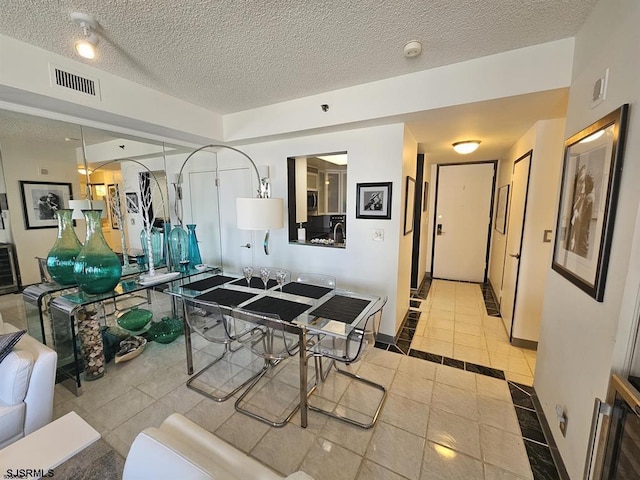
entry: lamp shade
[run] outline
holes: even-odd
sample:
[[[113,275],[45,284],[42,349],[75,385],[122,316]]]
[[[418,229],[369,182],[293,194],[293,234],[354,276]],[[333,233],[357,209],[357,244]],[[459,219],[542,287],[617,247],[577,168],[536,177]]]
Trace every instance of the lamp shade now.
[[[282,198],[236,198],[237,228],[245,230],[261,230],[278,229],[284,227],[283,204]]]
[[[72,218],[76,220],[85,218],[81,210],[89,210],[93,209],[102,211],[101,218],[107,218],[106,203],[103,201],[91,201],[87,199],[82,200],[69,200],[69,208],[73,210]]]

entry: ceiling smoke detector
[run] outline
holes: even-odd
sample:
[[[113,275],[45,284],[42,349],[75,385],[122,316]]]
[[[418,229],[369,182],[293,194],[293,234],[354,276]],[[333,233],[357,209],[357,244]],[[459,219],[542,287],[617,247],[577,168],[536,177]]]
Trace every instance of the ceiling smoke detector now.
[[[415,41],[410,41],[405,44],[404,49],[404,57],[410,58],[418,56],[422,51],[422,47],[421,42],[413,40]]]

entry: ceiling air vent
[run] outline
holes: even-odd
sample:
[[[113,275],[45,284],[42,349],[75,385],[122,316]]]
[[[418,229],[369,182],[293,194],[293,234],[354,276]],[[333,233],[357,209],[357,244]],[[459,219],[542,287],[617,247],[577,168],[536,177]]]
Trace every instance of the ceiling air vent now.
[[[73,73],[69,71],[53,65],[50,65],[51,83],[54,88],[62,88],[66,90],[71,90],[100,99],[99,82],[95,79]]]

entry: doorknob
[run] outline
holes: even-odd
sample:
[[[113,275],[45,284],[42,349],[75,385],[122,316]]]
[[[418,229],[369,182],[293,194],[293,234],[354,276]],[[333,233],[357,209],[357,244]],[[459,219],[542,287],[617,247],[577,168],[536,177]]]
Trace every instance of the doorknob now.
[[[437,224],[437,228],[436,235],[441,235],[445,232],[442,231],[442,224]]]
[[[246,248],[250,249],[251,248],[251,244],[249,243],[248,243],[244,245],[240,245],[241,248]]]
[[[517,259],[520,259],[520,254],[509,254],[509,256]]]

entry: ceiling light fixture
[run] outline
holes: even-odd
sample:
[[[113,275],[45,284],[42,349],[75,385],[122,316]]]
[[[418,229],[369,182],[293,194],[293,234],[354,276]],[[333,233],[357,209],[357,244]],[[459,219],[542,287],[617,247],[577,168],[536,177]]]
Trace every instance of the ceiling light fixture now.
[[[474,152],[478,148],[481,141],[477,140],[466,140],[464,141],[456,142],[452,144],[453,148],[457,153],[462,154],[468,154]]]
[[[70,16],[75,23],[79,24],[82,29],[83,34],[83,38],[75,42],[75,49],[78,54],[84,58],[90,59],[94,59],[96,54],[96,48],[99,42],[99,37],[93,32],[98,26],[97,21],[91,16],[78,12],[73,12]]]
[[[579,143],[588,143],[594,141],[598,139],[605,133],[605,129],[601,129],[590,135],[581,140]]]
[[[418,41],[415,40],[407,42],[404,46],[404,57],[410,58],[418,56],[422,51],[422,44]]]

